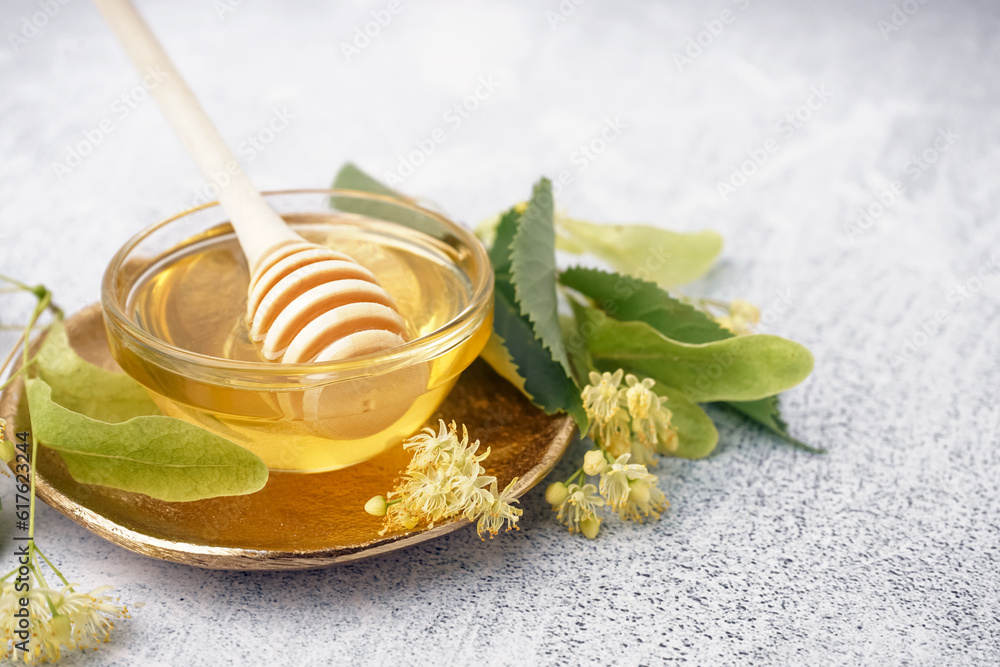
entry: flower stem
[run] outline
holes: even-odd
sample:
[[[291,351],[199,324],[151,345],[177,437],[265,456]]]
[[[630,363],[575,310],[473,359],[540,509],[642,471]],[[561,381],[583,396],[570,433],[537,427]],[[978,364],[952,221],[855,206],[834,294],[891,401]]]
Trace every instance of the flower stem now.
[[[70,582],[65,577],[44,554],[36,544],[34,548],[37,553],[44,561],[48,566],[66,586],[71,586]],[[70,588],[70,592],[74,589]]]
[[[14,286],[15,288],[26,291],[32,291],[32,288],[25,284],[15,279],[4,274],[0,274],[0,280],[8,283]]]
[[[23,354],[21,368],[9,378],[0,386],[0,390],[4,389],[20,375],[25,372],[35,357],[29,357],[29,344],[30,336],[38,319],[45,310],[51,307],[56,315],[61,317],[62,311],[51,304],[51,293],[43,287],[33,289],[23,285],[23,288],[35,294],[38,299],[36,306],[29,321],[25,326],[22,334],[5,360],[0,367],[0,377],[12,361],[19,347]],[[19,285],[16,281],[0,274],[0,278]]]

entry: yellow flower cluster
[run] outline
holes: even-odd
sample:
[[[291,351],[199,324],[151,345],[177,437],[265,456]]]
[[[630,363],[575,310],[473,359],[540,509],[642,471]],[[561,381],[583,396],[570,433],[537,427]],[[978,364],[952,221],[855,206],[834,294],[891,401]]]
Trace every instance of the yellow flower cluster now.
[[[752,304],[742,299],[735,299],[728,305],[728,314],[717,318],[716,321],[724,328],[738,336],[752,334],[759,323],[761,315],[758,308]]]
[[[0,640],[4,646],[1,658],[33,664],[59,660],[62,650],[95,648],[97,644],[109,641],[114,618],[128,618],[128,609],[116,604],[105,593],[112,588],[104,585],[88,593],[74,591],[74,583],[58,590],[44,586],[33,586],[27,591],[16,591],[14,581],[0,582]],[[20,600],[23,596],[28,598],[28,619],[14,615],[21,612]],[[28,640],[24,644],[23,635],[16,634],[25,631],[24,621],[27,625]],[[27,652],[18,648],[18,644],[27,647]]]
[[[558,482],[549,486],[546,491],[546,499],[558,512],[557,519],[569,528],[570,533],[582,532],[586,537],[593,539],[597,534],[601,521],[596,509],[604,505],[604,500],[598,493],[597,487],[592,484],[581,485],[576,483],[564,484]]]
[[[404,443],[405,448],[414,452],[400,484],[385,497],[377,496],[368,501],[365,508],[370,514],[385,517],[382,533],[411,530],[422,522],[429,527],[447,518],[463,514],[469,521],[477,521],[477,531],[481,539],[486,533],[493,537],[506,525],[507,530],[514,528],[523,511],[513,506],[512,492],[516,478],[500,491],[495,477],[486,475],[481,463],[490,453],[489,448],[478,456],[479,440],[469,443],[467,429],[463,426],[460,439],[454,422],[449,426],[439,419],[439,430],[427,428]]]
[[[646,466],[639,464],[628,464],[630,454],[624,454],[610,464],[603,466],[600,472],[600,492],[607,499],[610,506],[617,511],[622,519],[642,522],[643,518],[651,515],[656,519],[668,504],[665,495],[657,486],[657,476],[648,473]]]
[[[582,391],[584,407],[591,420],[590,436],[616,458],[628,452],[638,464],[655,464],[654,451],[665,453],[675,451],[678,444],[677,435],[671,424],[672,412],[663,405],[667,400],[651,390],[655,383],[650,377],[641,381],[633,375],[625,375],[620,368],[614,373],[590,373],[590,383]],[[624,375],[626,387],[620,387]]]
[[[589,373],[590,384],[581,391],[584,407],[591,422],[590,435],[598,448],[585,453],[582,467],[565,482],[555,482],[548,486],[545,497],[557,513],[557,519],[568,527],[571,533],[579,532],[592,539],[597,535],[602,520],[596,510],[605,505],[616,511],[621,519],[641,522],[648,517],[658,518],[669,504],[664,494],[657,486],[657,477],[648,472],[646,465],[655,462],[654,452],[665,453],[675,451],[678,446],[678,436],[671,423],[672,413],[662,405],[667,400],[652,391],[655,382],[648,378],[642,380],[620,369],[613,373]],[[599,486],[585,482],[588,476],[599,476]]]

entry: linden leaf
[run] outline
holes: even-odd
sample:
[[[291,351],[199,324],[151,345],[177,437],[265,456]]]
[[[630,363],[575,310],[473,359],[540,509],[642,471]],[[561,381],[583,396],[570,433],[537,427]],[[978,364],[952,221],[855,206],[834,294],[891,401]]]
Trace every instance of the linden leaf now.
[[[591,268],[573,267],[563,272],[559,278],[560,282],[588,297],[607,314],[621,321],[644,321],[666,337],[680,342],[697,344],[732,338],[733,334],[719,325],[715,320],[701,310],[677,300],[655,284],[626,275]]]
[[[772,396],[799,384],[811,373],[814,362],[811,353],[802,345],[776,336],[766,335],[741,336],[703,344],[680,343],[664,336],[647,323],[639,321],[623,322],[609,318],[599,310],[587,308],[580,329],[595,363],[600,369],[613,370],[620,367],[647,376],[668,386],[678,387],[695,402],[728,401],[752,401]]]
[[[518,224],[521,214],[515,208],[511,208],[500,217],[500,221],[496,229],[496,236],[493,244],[489,250],[489,254],[495,277],[495,289],[502,292],[509,302],[514,303],[516,298],[514,288],[511,282],[511,267],[510,248],[518,228]]]
[[[336,189],[352,190],[388,196],[402,199],[406,199],[406,197],[372,177],[352,163],[345,163],[335,177],[332,187]]]
[[[664,290],[651,283],[620,274],[577,267],[566,271],[559,277],[562,283],[589,297],[607,313],[620,320],[645,322],[662,334],[679,342],[697,344],[733,338],[734,334],[721,326],[707,314],[672,297]],[[791,437],[780,415],[777,396],[773,396],[757,401],[724,403],[748,418],[764,426],[795,446],[822,454],[825,450],[812,447]]]
[[[521,314],[529,319],[535,334],[557,363],[561,365],[568,377],[572,372],[563,344],[558,314],[558,297],[556,289],[555,236],[553,220],[553,200],[550,180],[542,178],[534,188],[532,198],[520,219],[510,247],[510,278]]]
[[[262,487],[267,478],[267,468],[257,456],[233,443],[182,420],[162,416],[146,390],[129,375],[104,370],[82,359],[70,345],[65,327],[60,320],[52,324],[32,365],[37,377],[28,380],[28,401],[33,430],[39,442],[60,452],[72,476],[78,481],[138,492],[165,500],[193,500],[209,497],[250,493]]]
[[[159,415],[137,416],[118,424],[106,423],[75,412],[54,402],[52,388],[40,377],[26,380],[31,424],[35,436],[42,444],[59,452],[75,480],[143,494],[165,501],[190,501],[224,495],[244,495],[261,489],[268,480],[268,468],[258,457],[242,447],[179,419]]]
[[[107,371],[85,361],[70,346],[65,326],[62,321],[57,320],[51,324],[45,339],[34,362],[34,367],[38,375],[52,390],[52,397],[55,402],[73,411],[104,422],[115,423],[126,421],[136,416],[161,414],[145,389],[127,374]]]
[[[440,228],[429,215],[411,208],[414,203],[412,199],[386,186],[351,163],[347,163],[338,172],[332,185],[334,189],[358,191],[378,196],[384,200],[367,200],[356,198],[332,196],[330,201],[338,210],[396,223],[434,236],[440,232]],[[400,204],[394,203],[392,199],[399,200]]]
[[[583,434],[587,431],[588,420],[583,407],[579,389],[574,381],[552,357],[536,337],[529,324],[501,292],[497,290],[495,294],[494,331],[498,338],[494,342],[501,344],[506,354],[502,356],[495,351],[484,356],[485,360],[498,372],[524,391],[531,401],[550,415],[563,410],[573,416]],[[518,382],[507,376],[511,371],[515,372]],[[509,359],[509,365],[504,359]]]
[[[789,434],[787,424],[780,415],[777,395],[750,402],[743,402],[729,401],[726,405],[765,427],[796,447],[800,448],[813,453],[826,453],[826,449],[811,446],[796,439]]]
[[[576,318],[568,315],[560,315],[560,324],[563,336],[564,345],[578,386],[582,387],[589,383],[589,373],[596,370],[587,348],[585,339],[579,334]],[[574,307],[578,306],[571,298],[570,302]]]
[[[665,287],[686,284],[699,278],[709,270],[721,251],[723,244],[723,236],[713,231],[682,233],[669,231],[646,225],[598,224],[558,215],[556,220],[562,241],[559,245],[560,250],[578,254],[584,249],[606,261],[618,271],[641,278],[649,279]]]

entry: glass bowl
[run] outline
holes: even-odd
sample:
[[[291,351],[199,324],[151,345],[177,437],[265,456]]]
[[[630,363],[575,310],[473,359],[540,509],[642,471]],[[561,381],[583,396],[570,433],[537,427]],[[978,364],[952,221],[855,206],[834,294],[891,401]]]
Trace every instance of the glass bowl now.
[[[336,362],[284,364],[262,360],[247,337],[244,317],[249,274],[230,224],[217,202],[195,208],[150,227],[130,239],[111,260],[102,282],[102,308],[112,356],[123,370],[145,386],[163,413],[187,420],[251,450],[273,470],[305,472],[336,470],[370,459],[418,431],[437,409],[463,370],[478,356],[492,330],[493,274],[485,248],[470,231],[436,213],[405,201],[354,191],[298,190],[264,193],[266,200],[293,228],[309,240],[347,252],[372,271],[396,300],[413,338],[402,346],[374,354]],[[418,382],[416,393],[392,391],[400,383],[411,387]]]

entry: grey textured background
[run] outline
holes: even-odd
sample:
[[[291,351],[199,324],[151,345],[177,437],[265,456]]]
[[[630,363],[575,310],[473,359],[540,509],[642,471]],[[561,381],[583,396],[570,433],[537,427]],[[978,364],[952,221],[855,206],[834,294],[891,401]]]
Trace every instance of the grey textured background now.
[[[470,224],[526,197],[536,176],[570,169],[574,179],[558,201],[572,213],[600,221],[647,221],[677,229],[715,228],[728,239],[722,263],[694,292],[746,297],[767,309],[787,293],[791,307],[769,319],[767,330],[807,343],[819,360],[813,378],[787,395],[783,409],[797,436],[830,449],[829,456],[806,455],[725,414],[719,414],[722,444],[701,462],[665,461],[658,471],[673,508],[659,523],[641,526],[608,521],[595,543],[564,534],[536,489],[525,498],[522,531],[482,544],[469,529],[373,562],[291,575],[209,572],[153,561],[114,547],[46,508],[37,522],[46,547],[84,584],[113,583],[135,612],[100,653],[75,656],[66,664],[551,664],[986,664],[1000,659],[998,579],[1000,283],[973,279],[989,272],[1000,242],[1000,91],[1000,13],[994,3],[786,2],[583,3],[553,28],[546,13],[559,11],[559,2],[409,2],[350,63],[339,46],[388,3],[238,2],[220,17],[220,1],[143,2],[140,6],[234,147],[266,126],[276,108],[295,117],[246,167],[261,189],[325,186],[348,158],[381,176],[439,126],[448,137],[401,188],[431,198]],[[203,182],[149,99],[120,119],[113,105],[139,81],[89,2],[72,0],[15,53],[8,38],[38,9],[36,1],[4,0],[0,20],[0,266],[6,272],[51,286],[69,311],[97,300],[102,269],[118,246],[140,228],[185,208]],[[724,202],[717,185],[771,137],[779,150]],[[71,173],[58,175],[53,165],[107,116],[115,127]],[[448,125],[444,113],[474,91],[481,75],[501,84],[459,128]],[[573,154],[616,117],[625,128],[584,171]],[[675,57],[728,7],[736,19],[681,68]],[[858,236],[858,215],[895,181],[906,189]],[[780,123],[822,85],[829,95],[794,132]],[[23,322],[27,301],[3,296],[3,323]],[[4,527],[11,525],[10,485],[2,485]],[[954,136],[945,151],[932,148],[939,131]],[[927,170],[906,161],[929,150]]]

